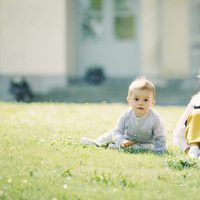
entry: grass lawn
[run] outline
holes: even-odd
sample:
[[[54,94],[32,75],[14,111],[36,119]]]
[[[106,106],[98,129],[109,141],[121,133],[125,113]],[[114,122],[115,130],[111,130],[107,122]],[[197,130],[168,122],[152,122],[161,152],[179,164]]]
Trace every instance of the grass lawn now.
[[[1,102],[0,125],[0,199],[29,199],[59,200],[62,199],[81,199],[85,200],[92,199],[108,199],[143,200],[173,199],[180,200],[189,199],[194,200],[199,199],[200,177],[199,179],[200,166],[198,161],[190,160],[176,148],[172,145],[172,131],[179,117],[184,109],[184,107],[170,107],[158,106],[154,108],[161,113],[166,122],[168,146],[169,152],[163,155],[158,155],[143,152],[137,153],[133,153],[81,145],[79,142],[82,136],[88,136],[94,138],[99,135],[112,128],[120,114],[128,106],[122,103],[110,104],[105,103],[95,104],[36,103],[26,104],[5,103]]]

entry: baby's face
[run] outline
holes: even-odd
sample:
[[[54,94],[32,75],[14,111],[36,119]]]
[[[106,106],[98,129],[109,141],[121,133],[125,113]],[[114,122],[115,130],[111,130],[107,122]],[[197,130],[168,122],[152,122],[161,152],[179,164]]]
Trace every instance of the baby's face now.
[[[138,117],[142,117],[148,114],[148,113],[150,109],[154,103],[154,99],[153,92],[149,90],[144,90],[134,89],[134,92],[133,90],[132,94],[128,100],[129,104],[132,108],[137,118]]]

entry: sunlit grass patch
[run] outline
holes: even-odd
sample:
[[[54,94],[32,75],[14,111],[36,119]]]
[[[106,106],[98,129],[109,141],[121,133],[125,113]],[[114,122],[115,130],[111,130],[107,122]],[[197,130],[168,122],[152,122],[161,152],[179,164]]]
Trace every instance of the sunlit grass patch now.
[[[58,199],[101,199],[148,199],[152,200],[159,199],[198,199],[198,194],[200,184],[199,173],[199,161],[190,160],[172,144],[172,131],[179,117],[184,109],[183,107],[155,107],[161,114],[164,118],[167,130],[168,152],[162,155],[158,155],[151,152],[140,151],[140,152],[121,150],[116,150],[91,146],[85,146],[79,143],[82,136],[94,138],[105,132],[113,128],[120,114],[128,106],[125,104],[57,104],[51,103],[19,104],[0,103],[1,109],[0,116],[1,120],[0,127],[0,199]]]
[[[173,157],[173,158],[168,159],[166,162],[169,167],[170,168],[176,170],[192,169],[200,170],[200,164],[199,160],[195,159],[187,158],[182,157],[182,158]]]

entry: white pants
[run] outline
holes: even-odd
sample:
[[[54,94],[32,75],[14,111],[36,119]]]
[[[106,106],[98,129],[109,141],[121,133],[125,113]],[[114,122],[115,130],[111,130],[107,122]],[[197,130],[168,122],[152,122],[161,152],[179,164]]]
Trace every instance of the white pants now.
[[[96,138],[95,140],[99,147],[100,146],[104,146],[108,144],[113,142],[113,139],[112,141],[113,137],[112,132],[108,132]]]

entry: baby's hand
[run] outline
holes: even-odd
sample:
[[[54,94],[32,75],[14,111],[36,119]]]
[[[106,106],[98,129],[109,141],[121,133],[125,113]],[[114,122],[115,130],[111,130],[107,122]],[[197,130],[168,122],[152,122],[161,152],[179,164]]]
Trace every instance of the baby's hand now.
[[[124,140],[121,144],[120,146],[123,148],[126,148],[134,144],[136,142],[134,142],[130,140]]]

